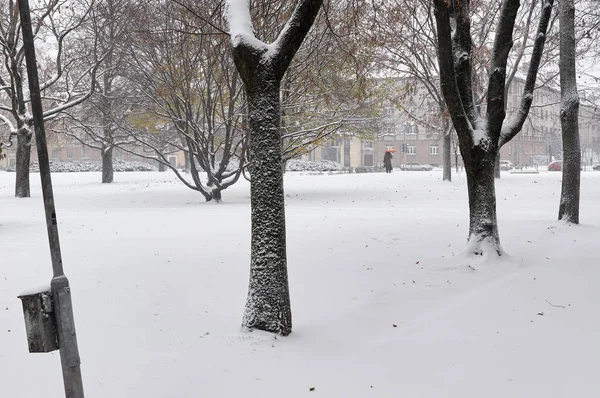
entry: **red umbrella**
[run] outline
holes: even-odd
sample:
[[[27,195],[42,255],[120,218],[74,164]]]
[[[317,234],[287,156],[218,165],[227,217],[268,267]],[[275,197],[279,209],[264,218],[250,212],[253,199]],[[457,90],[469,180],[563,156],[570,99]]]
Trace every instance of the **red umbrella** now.
[[[389,149],[386,149],[385,153],[386,152],[397,152],[397,150],[393,148]]]

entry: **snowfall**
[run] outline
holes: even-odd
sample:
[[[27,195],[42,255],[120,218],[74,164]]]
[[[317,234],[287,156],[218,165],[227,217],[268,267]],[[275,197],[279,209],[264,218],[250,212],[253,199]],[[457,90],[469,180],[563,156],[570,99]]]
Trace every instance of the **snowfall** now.
[[[582,171],[581,224],[574,227],[557,221],[562,173],[542,171],[538,174],[503,174],[496,184],[500,238],[507,255],[500,259],[463,256],[469,223],[465,173],[454,174],[452,182],[443,182],[441,169],[427,172],[332,174],[286,173],[285,180],[289,277],[294,327],[288,338],[240,328],[247,290],[250,260],[250,211],[249,184],[244,180],[223,192],[223,203],[205,203],[200,195],[184,187],[171,173],[145,172],[115,173],[115,184],[100,184],[100,173],[52,174],[64,267],[71,284],[86,397],[106,398],[285,397],[599,397],[600,347],[600,172]],[[64,397],[58,352],[29,355],[21,303],[17,296],[25,290],[48,284],[52,274],[38,173],[32,175],[32,198],[14,199],[14,173],[0,172],[0,396],[4,398]]]

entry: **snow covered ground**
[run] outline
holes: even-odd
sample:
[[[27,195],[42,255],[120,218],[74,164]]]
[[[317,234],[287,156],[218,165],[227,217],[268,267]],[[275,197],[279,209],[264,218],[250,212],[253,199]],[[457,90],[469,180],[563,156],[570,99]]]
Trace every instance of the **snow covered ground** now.
[[[203,203],[201,196],[182,186],[171,173],[117,173],[115,184],[102,186],[99,173],[53,174],[65,270],[72,287],[86,396],[94,398],[299,397],[591,397],[600,394],[596,377],[600,366],[600,311],[600,172],[582,172],[581,226],[567,226],[556,221],[561,173],[511,174],[505,172],[497,185],[500,236],[508,258],[486,262],[457,255],[465,247],[467,231],[467,192],[463,173],[451,183],[441,182],[441,170],[430,171],[335,175],[286,174],[288,256],[294,323],[293,335],[282,339],[262,332],[245,333],[239,329],[246,293],[249,263],[249,185],[244,181],[223,192],[224,203]],[[63,397],[59,354],[28,354],[19,292],[50,282],[51,270],[38,174],[32,175],[32,199],[13,198],[13,173],[0,172],[0,397]]]

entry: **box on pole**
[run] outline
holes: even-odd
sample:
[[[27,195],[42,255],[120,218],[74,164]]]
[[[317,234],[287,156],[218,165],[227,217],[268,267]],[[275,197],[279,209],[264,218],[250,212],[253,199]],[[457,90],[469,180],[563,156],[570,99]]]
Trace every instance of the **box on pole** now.
[[[30,353],[45,353],[54,351],[59,349],[57,329],[52,300],[52,294],[50,290],[40,292],[25,294],[18,296],[22,301],[28,345]]]

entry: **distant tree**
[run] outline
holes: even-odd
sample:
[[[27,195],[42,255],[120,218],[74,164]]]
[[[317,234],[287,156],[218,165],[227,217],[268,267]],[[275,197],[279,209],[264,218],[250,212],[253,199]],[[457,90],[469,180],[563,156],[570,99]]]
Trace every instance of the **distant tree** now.
[[[576,79],[576,52],[575,29],[575,5],[574,0],[560,0],[559,12],[560,30],[560,70],[561,104],[560,118],[561,122],[563,144],[562,185],[558,219],[571,223],[579,224],[580,183],[581,153],[579,130],[579,98]]]
[[[63,111],[56,119],[61,122],[53,125],[54,132],[65,135],[86,147],[100,151],[102,162],[102,170],[101,179],[102,183],[112,183],[114,179],[113,156],[115,148],[132,142],[129,136],[119,128],[127,109],[128,98],[132,96],[133,88],[125,78],[127,69],[126,50],[131,38],[131,31],[141,3],[137,0],[97,0],[90,12],[89,21],[78,34],[79,39],[76,45],[72,45],[70,51],[84,59],[93,54],[96,49],[105,55],[104,61],[99,69],[100,78],[96,80],[95,92],[87,101],[70,110]]]
[[[479,255],[492,253],[498,255],[503,254],[498,231],[494,174],[495,164],[500,147],[510,141],[520,130],[525,121],[533,99],[533,91],[540,61],[542,56],[548,23],[551,15],[553,0],[544,0],[542,4],[543,10],[539,23],[520,106],[510,120],[506,122],[505,98],[506,92],[507,62],[513,43],[513,33],[520,0],[504,0],[500,11],[490,63],[490,72],[487,87],[485,116],[481,117],[475,105],[472,75],[473,49],[471,33],[471,13],[469,1],[451,2],[444,0],[434,0],[437,35],[440,76],[442,91],[459,140],[460,150],[466,170],[469,199],[469,228],[467,252]]]
[[[228,20],[233,49],[233,58],[243,81],[248,105],[249,147],[251,182],[251,213],[252,233],[250,278],[248,295],[242,325],[249,329],[258,329],[285,335],[291,333],[292,321],[287,271],[284,192],[283,187],[281,121],[280,98],[281,80],[312,25],[322,5],[322,0],[299,0],[285,26],[272,43],[268,44],[255,37],[248,2],[244,0],[228,0]]]
[[[77,57],[71,57],[69,49],[70,41],[87,21],[92,4],[85,1],[74,3],[69,0],[48,0],[31,7],[33,33],[36,39],[43,40],[49,50],[39,58],[41,72],[40,83],[45,108],[44,119],[49,121],[62,111],[81,103],[91,96],[95,85],[97,69],[105,56],[95,49],[91,49],[91,62],[83,61]],[[4,62],[0,64],[0,100],[0,121],[9,128],[9,143],[16,135],[16,174],[15,197],[30,197],[29,171],[31,152],[33,118],[29,110],[29,96],[24,71],[24,59],[23,44],[20,32],[20,19],[16,0],[0,2],[0,49]]]

